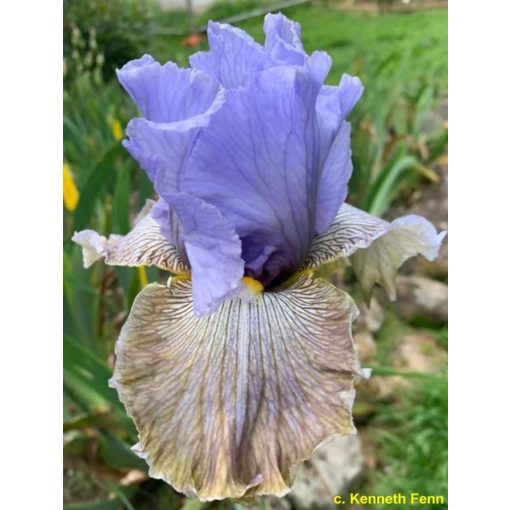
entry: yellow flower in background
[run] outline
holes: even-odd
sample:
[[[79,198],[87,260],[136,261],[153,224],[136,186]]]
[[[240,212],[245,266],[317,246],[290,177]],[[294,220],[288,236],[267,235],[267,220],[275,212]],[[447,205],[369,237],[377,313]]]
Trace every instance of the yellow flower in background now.
[[[112,118],[110,122],[110,125],[113,137],[116,139],[114,140],[120,141],[123,137],[123,132],[122,127],[120,121],[116,118]]]
[[[65,208],[69,211],[74,211],[78,203],[79,199],[79,193],[73,178],[68,164],[64,163],[63,166],[63,196],[64,204]]]

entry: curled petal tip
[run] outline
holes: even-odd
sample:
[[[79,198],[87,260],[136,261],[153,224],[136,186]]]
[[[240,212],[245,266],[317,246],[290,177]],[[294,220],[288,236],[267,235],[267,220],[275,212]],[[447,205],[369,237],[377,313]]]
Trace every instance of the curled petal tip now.
[[[85,268],[88,268],[97,261],[106,256],[108,240],[103,236],[92,230],[87,229],[79,232],[75,232],[71,239],[74,242],[82,247],[83,255],[83,264]]]
[[[150,213],[154,205],[154,201],[149,201],[137,217],[134,228],[127,234],[123,236],[112,234],[108,239],[92,230],[84,230],[73,235],[72,240],[81,246],[83,250],[84,266],[88,268],[99,259],[104,258],[106,264],[110,265],[134,267],[143,266],[154,266],[167,271],[178,274],[183,274],[189,271],[187,263],[182,260],[177,249],[162,233],[159,225]]]
[[[372,369],[370,368],[362,368],[362,372],[363,376],[365,379],[369,379],[370,378],[372,373]]]
[[[180,231],[192,269],[193,293],[194,306],[197,317],[205,317],[215,312],[222,301],[236,294],[241,286],[241,280],[244,270],[244,262],[241,256],[241,241],[231,223],[225,219],[218,208],[205,201],[186,193],[178,193],[170,196],[170,204],[179,219]]]
[[[437,258],[443,241],[447,234],[447,231],[445,230],[436,234],[434,229],[433,235],[435,235],[435,239],[430,243],[431,247],[429,253],[424,253],[424,256],[430,261],[431,261]]]
[[[342,204],[331,225],[324,233],[314,239],[311,250],[304,264],[304,268],[315,268],[343,257],[349,257],[355,273],[360,282],[365,302],[369,304],[373,286],[376,282],[383,286],[390,300],[394,301],[396,297],[395,280],[397,269],[408,259],[420,253],[430,260],[437,256],[446,232],[437,233],[435,226],[424,218],[416,215],[410,215],[399,218],[390,223],[347,204]]]

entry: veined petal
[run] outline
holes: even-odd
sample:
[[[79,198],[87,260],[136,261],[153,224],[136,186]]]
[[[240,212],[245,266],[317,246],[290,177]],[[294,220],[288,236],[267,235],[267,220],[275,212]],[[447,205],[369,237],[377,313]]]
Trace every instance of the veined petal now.
[[[129,140],[125,140],[123,144],[134,159],[136,159],[153,183],[156,190],[161,196],[172,193],[178,192],[180,175],[185,161],[197,138],[200,128],[204,128],[209,124],[211,116],[222,107],[224,99],[224,92],[220,91],[207,111],[185,120],[169,123],[156,123],[143,118],[137,118],[130,121],[126,130]]]
[[[263,29],[266,36],[265,47],[266,49],[274,46],[274,44],[280,41],[284,42],[292,48],[304,52],[301,40],[301,25],[297,22],[288,19],[285,15],[280,12],[275,14],[271,13],[265,15]]]
[[[200,128],[208,125],[210,116],[220,108],[224,99],[224,94],[217,80],[198,69],[182,69],[170,61],[163,65],[146,55],[140,59],[132,61],[117,71],[119,80],[138,106],[144,118],[132,119],[125,130],[129,138],[123,144],[132,156],[147,173],[159,194],[162,195],[162,190],[172,193],[178,192],[178,180],[183,161],[195,141]]]
[[[190,57],[190,63],[193,68],[202,70],[214,77],[226,88],[235,88],[244,84],[250,76],[273,65],[272,61],[264,52],[262,46],[255,42],[253,38],[240,29],[227,24],[209,21],[207,33],[210,50],[206,52],[198,52]]]
[[[86,229],[79,232],[75,232],[72,238],[73,241],[82,247],[83,259],[83,264],[86,269],[90,267],[97,261],[106,256],[106,249],[108,244],[108,240],[94,231],[89,229]]]
[[[232,225],[225,219],[217,208],[201,199],[185,193],[179,193],[169,197],[169,202],[179,221],[179,235],[186,249],[186,253],[192,269],[193,298],[195,313],[199,316],[209,315],[215,311],[223,300],[233,295],[241,289],[241,281],[244,271],[244,262],[241,256],[241,242]]]
[[[323,233],[331,225],[340,206],[344,201],[347,195],[348,187],[348,183],[351,177],[353,168],[351,156],[350,139],[350,123],[343,122],[330,148],[320,177],[317,204],[315,229],[316,233]]]
[[[228,91],[224,107],[212,118],[209,127],[202,131],[187,162],[181,178],[182,191],[198,196],[217,207],[236,229],[243,242],[243,250],[250,275],[268,285],[276,275],[297,270],[305,256],[314,233],[316,200],[318,187],[317,132],[315,105],[319,87],[309,69],[293,67],[274,67],[256,75],[246,87]]]
[[[396,290],[395,281],[397,270],[407,259],[419,254],[424,255],[429,261],[437,257],[441,243],[447,232],[437,233],[436,229],[429,221],[422,217],[414,215],[409,215],[397,219],[390,223],[386,234],[378,238],[366,249],[360,249],[351,256],[351,262],[355,273],[360,282],[365,299],[369,301],[372,288],[375,283],[382,285],[391,301],[396,299]]]
[[[312,71],[318,83],[322,84],[326,78],[331,68],[332,63],[332,59],[326,52],[322,51],[314,51],[307,60],[305,65],[308,65]]]
[[[317,104],[318,111],[324,123],[331,129],[338,128],[342,121],[345,120],[363,93],[363,86],[358,77],[353,77],[344,73],[337,87],[326,85],[322,87]]]
[[[265,41],[264,50],[274,63],[273,65],[298,65],[296,66],[308,65],[311,69],[318,83],[323,83],[332,65],[331,57],[326,52],[320,51],[315,51],[309,56],[305,53],[301,40],[301,27],[299,23],[289,20],[286,16],[281,13],[274,14],[269,13],[265,16],[264,23]]]
[[[347,194],[347,185],[352,173],[352,166],[350,144],[350,126],[345,119],[361,96],[363,88],[359,78],[344,74],[337,87],[323,86],[317,99],[317,112],[320,137],[319,161],[323,167],[319,185],[315,231],[316,234],[322,234],[331,224],[340,206],[343,202]]]
[[[322,86],[317,101],[317,111],[321,140],[321,162],[327,157],[329,149],[340,128],[350,112],[362,95],[363,87],[359,79],[346,74],[344,74],[341,79],[339,85],[335,87],[327,85]]]
[[[432,260],[436,257],[446,232],[437,233],[435,227],[423,217],[410,215],[399,218],[390,223],[344,203],[339,210],[330,228],[323,234],[314,239],[310,252],[304,264],[304,268],[315,268],[325,263],[349,256],[354,270],[360,282],[366,299],[369,299],[372,287],[376,283],[382,284],[391,300],[396,298],[395,282],[396,270],[409,258],[418,254],[424,255],[427,259]]]
[[[281,14],[266,14],[264,25],[266,39],[264,47],[257,43],[252,37],[242,30],[227,24],[210,21],[208,25],[208,40],[210,48],[208,52],[198,52],[190,57],[190,63],[193,68],[202,70],[214,77],[227,89],[236,88],[246,85],[249,80],[259,72],[274,66],[301,66],[308,64],[319,82],[322,84],[331,66],[331,58],[324,52],[313,52],[310,58],[304,51],[300,40],[301,29],[299,24],[291,21]]]
[[[172,227],[171,216],[171,212],[170,207],[166,200],[160,197],[156,203],[152,206],[150,213],[153,219],[158,223],[161,232],[167,239],[171,244],[176,245],[179,249],[178,242],[178,236],[174,235]]]
[[[223,304],[216,314],[202,319],[194,317],[190,282],[172,279],[168,287],[152,283],[138,295],[116,346],[117,359],[111,385],[117,389],[120,397],[139,432],[139,442],[133,449],[148,462],[150,476],[163,479],[180,492],[206,500],[272,494],[283,495],[289,491],[297,464],[310,456],[314,448],[336,435],[355,433],[351,412],[354,395],[354,382],[363,375],[355,354],[351,334],[351,323],[358,311],[349,296],[324,281],[305,275],[289,288],[276,293],[267,292],[250,302],[235,298]]]
[[[131,61],[117,71],[117,76],[120,82],[137,105],[145,119],[159,123],[167,123],[181,121],[204,113],[211,105],[219,91],[219,84],[215,79],[199,70],[185,69],[179,68],[174,62],[168,62],[162,65],[147,54],[141,58]]]
[[[274,60],[294,65],[303,65],[307,56],[306,57],[301,40],[301,27],[299,23],[290,20],[281,13],[273,14],[269,13],[265,16],[264,23],[264,32],[266,36],[264,48],[268,55],[270,55]]]
[[[85,230],[74,234],[72,240],[83,247],[84,264],[86,268],[99,259],[104,258],[106,264],[120,266],[155,266],[161,269],[177,274],[187,273],[189,268],[179,255],[176,247],[170,243],[162,233],[159,225],[150,213],[155,202],[148,201],[134,227],[128,234],[121,236],[113,234],[108,239],[92,230]]]

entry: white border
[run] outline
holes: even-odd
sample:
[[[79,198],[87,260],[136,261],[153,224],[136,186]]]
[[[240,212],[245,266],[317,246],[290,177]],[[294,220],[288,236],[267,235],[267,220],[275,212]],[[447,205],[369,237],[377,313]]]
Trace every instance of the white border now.
[[[2,50],[0,86],[1,116],[1,221],[0,280],[2,292],[0,338],[2,366],[0,372],[2,393],[1,424],[3,470],[1,508],[21,508],[56,509],[62,505],[62,444],[62,204],[62,2],[14,1],[2,4],[0,18],[0,46]]]
[[[2,508],[57,508],[61,505],[62,463],[61,436],[62,410],[61,277],[62,53],[62,3],[26,1],[3,4],[0,19],[0,41],[3,51],[0,87],[2,106],[2,175],[1,212],[2,244],[1,255],[2,311],[1,344],[3,351],[1,376],[2,400],[2,429],[4,469]],[[509,15],[506,2],[471,2],[450,0],[450,81],[449,104],[450,213],[449,218],[450,292],[450,479],[449,500],[451,510],[508,507],[508,412],[509,390],[506,365],[510,362],[509,236],[510,210],[510,140]]]
[[[508,508],[509,454],[508,425],[510,394],[507,372],[510,359],[510,301],[508,288],[510,281],[509,243],[510,205],[510,132],[509,128],[510,110],[509,10],[506,2],[450,1],[449,24],[449,132],[449,257],[450,365],[449,498],[450,508],[454,510]]]

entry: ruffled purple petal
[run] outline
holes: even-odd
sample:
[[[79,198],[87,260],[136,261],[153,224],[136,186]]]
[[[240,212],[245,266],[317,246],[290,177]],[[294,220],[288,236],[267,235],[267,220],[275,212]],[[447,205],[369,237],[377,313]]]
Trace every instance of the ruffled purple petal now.
[[[190,57],[190,63],[193,68],[202,70],[214,77],[226,88],[235,88],[244,84],[250,76],[273,65],[272,61],[264,52],[262,46],[257,43],[244,31],[226,24],[209,21],[207,33],[210,50],[206,52],[198,52]]]
[[[332,63],[331,57],[325,52],[321,51],[315,51],[306,59],[306,64],[312,71],[314,75],[317,82],[322,84],[326,78],[330,70]]]
[[[341,124],[347,117],[363,93],[363,87],[359,78],[344,74],[338,86],[322,86],[317,103],[317,110],[322,136],[325,144],[330,143],[335,136]]]
[[[329,150],[321,175],[318,192],[315,229],[317,234],[320,234],[327,230],[333,221],[341,204],[343,203],[347,195],[348,187],[348,183],[351,177],[353,168],[351,156],[350,141],[350,123],[343,122]]]
[[[168,62],[162,65],[147,54],[141,58],[130,62],[117,71],[118,79],[137,105],[144,118],[153,122],[166,123],[181,121],[204,113],[211,105],[219,91],[219,83],[210,76],[197,70],[182,69],[172,62]]]
[[[321,131],[321,135],[325,146],[331,143],[343,122],[347,117],[363,93],[363,87],[359,78],[344,74],[338,86],[322,86],[317,103],[317,111]]]
[[[337,87],[327,86],[322,86],[317,103],[317,112],[320,136],[319,162],[323,168],[319,188],[319,194],[317,202],[317,214],[316,233],[321,234],[327,229],[333,220],[341,204],[345,200],[347,193],[347,185],[352,173],[352,167],[350,145],[350,129],[344,121],[363,93],[363,86],[358,78],[344,74]]]
[[[266,36],[264,48],[267,54],[276,61],[293,65],[303,65],[306,59],[306,57],[301,40],[301,28],[300,24],[290,20],[281,13],[275,14],[268,13],[264,20],[264,31]]]
[[[344,119],[348,116],[361,97],[363,93],[364,88],[359,78],[344,74],[342,77],[338,87],[338,91],[340,107]]]
[[[241,280],[244,270],[244,263],[241,257],[241,242],[233,227],[222,215],[216,207],[200,199],[185,193],[178,193],[171,196],[169,202],[179,221],[180,233],[192,270],[193,303],[196,316],[205,316],[215,312],[221,302],[237,293],[241,288]]]
[[[216,206],[235,227],[243,242],[243,253],[246,258],[247,274],[268,284],[280,273],[289,274],[297,269],[306,255],[314,232],[315,210],[318,182],[317,148],[318,138],[315,107],[319,86],[308,68],[276,67],[267,70],[254,77],[245,88],[229,91],[223,108],[214,115],[208,128],[202,132],[189,159],[181,180],[182,190],[199,197]]]
[[[194,143],[200,128],[208,125],[210,116],[222,106],[224,93],[216,80],[200,70],[182,69],[170,62],[162,66],[147,55],[138,60],[131,62],[118,71],[119,79],[138,106],[144,117],[131,120],[126,130],[129,139],[124,141],[124,146],[146,172],[160,195],[178,192],[178,176],[183,162]]]
[[[150,213],[153,219],[156,221],[160,228],[161,233],[167,238],[170,243],[175,244],[174,237],[171,226],[170,219],[170,207],[166,201],[162,198],[160,198],[154,205]]]
[[[344,75],[337,88],[322,85],[331,67],[331,58],[325,52],[315,52],[308,56],[302,46],[300,25],[279,14],[268,14],[264,26],[266,37],[264,48],[243,31],[225,24],[210,22],[208,29],[210,51],[194,54],[190,60],[193,69],[181,69],[170,62],[163,66],[147,55],[128,64],[118,71],[119,79],[139,107],[145,118],[131,120],[127,129],[126,148],[146,171],[160,196],[169,204],[176,193],[184,192],[202,199],[218,208],[240,237],[246,274],[268,285],[281,282],[296,270],[307,255],[313,236],[326,230],[347,193],[347,185],[352,169],[349,145],[349,130],[344,120],[362,93],[359,79]],[[179,248],[183,260],[187,258],[174,212],[156,208],[155,213],[163,233]]]
[[[310,67],[318,82],[323,83],[331,67],[332,63],[331,59],[327,53],[322,51],[315,51],[309,56],[305,53],[301,40],[301,27],[299,23],[291,21],[281,13],[273,14],[270,13],[266,15],[264,22],[264,31],[266,35],[264,47],[265,52],[273,61],[275,65],[306,65]]]
[[[254,41],[252,37],[242,30],[223,23],[209,22],[208,33],[209,51],[196,53],[189,58],[192,68],[200,69],[213,76],[227,89],[246,85],[247,81],[260,72],[271,67],[286,65],[294,65],[298,66],[309,65],[312,69],[317,80],[322,83],[327,75],[331,66],[331,58],[324,52],[313,52],[310,58],[304,51],[300,40],[301,29],[299,24],[291,21],[281,14],[268,14],[265,19],[264,28],[266,38],[264,47]]]

